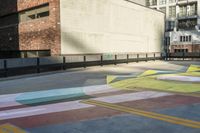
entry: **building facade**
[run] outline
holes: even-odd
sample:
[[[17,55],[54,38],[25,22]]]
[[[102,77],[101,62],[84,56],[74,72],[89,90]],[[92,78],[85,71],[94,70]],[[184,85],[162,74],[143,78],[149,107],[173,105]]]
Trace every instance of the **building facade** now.
[[[146,0],[146,5],[153,9],[160,10],[166,14],[165,43],[165,51],[174,53],[175,52],[200,52],[200,1],[198,0]]]
[[[8,52],[8,55],[14,51],[20,52],[19,57],[30,57],[48,55],[89,54],[119,53],[142,52],[161,52],[164,32],[164,14],[161,12],[153,10],[126,0],[33,0],[0,0],[0,53]],[[147,19],[149,24],[145,24]]]
[[[51,55],[56,55],[60,54],[61,49],[60,48],[60,15],[59,11],[60,1],[58,0],[5,0],[0,0],[0,56],[5,56],[5,57],[9,56],[14,57],[26,57],[26,56],[30,57],[46,55],[53,54]]]
[[[129,1],[145,6],[146,5],[146,1],[144,0],[126,0]]]

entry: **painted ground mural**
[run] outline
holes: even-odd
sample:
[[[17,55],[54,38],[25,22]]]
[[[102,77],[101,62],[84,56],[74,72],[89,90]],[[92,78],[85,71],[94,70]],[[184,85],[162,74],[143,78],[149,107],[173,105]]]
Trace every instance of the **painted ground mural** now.
[[[140,88],[140,89],[149,90],[149,89],[173,92],[182,93],[190,93],[196,95],[200,95],[200,66],[194,65],[189,66],[191,67],[186,68],[184,67],[183,69],[176,71],[172,71],[152,70],[148,70],[142,73],[137,73],[130,75],[126,76],[122,76],[112,75],[107,76],[107,83],[114,88],[121,89],[125,89],[132,90]]]
[[[192,65],[185,67],[168,63],[159,62],[147,63],[138,63],[132,64],[136,66],[130,66],[131,72],[126,72],[130,74],[120,74],[118,70],[114,70],[117,66],[110,68],[116,73],[108,75],[108,68],[103,75],[100,69],[105,69],[104,67],[98,68],[97,73],[91,70],[87,72],[71,72],[53,74],[12,80],[0,82],[0,133],[135,133],[187,133],[200,133],[200,66],[196,65]],[[123,71],[129,69],[126,63]],[[166,69],[169,67],[173,67],[173,69]],[[160,68],[161,69],[152,69],[150,68]],[[140,72],[135,68],[139,68]]]

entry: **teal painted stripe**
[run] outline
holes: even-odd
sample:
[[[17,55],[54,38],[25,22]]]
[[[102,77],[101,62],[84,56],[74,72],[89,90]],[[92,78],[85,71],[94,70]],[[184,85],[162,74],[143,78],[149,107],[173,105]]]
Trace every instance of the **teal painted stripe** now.
[[[30,92],[24,93],[17,97],[16,100],[18,102],[24,104],[37,104],[47,102],[69,99],[81,97],[86,96],[82,89],[80,88],[67,88],[69,89],[64,89],[50,90],[44,91]]]

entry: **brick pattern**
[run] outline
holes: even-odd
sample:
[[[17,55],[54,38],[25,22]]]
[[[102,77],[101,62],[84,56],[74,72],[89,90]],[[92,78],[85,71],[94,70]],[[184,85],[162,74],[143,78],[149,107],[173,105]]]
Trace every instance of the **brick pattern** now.
[[[171,53],[174,53],[175,51],[175,49],[188,49],[188,52],[200,52],[200,44],[196,44],[194,45],[188,44],[189,45],[186,44],[184,45],[171,45]]]
[[[49,3],[50,16],[48,17],[33,20],[19,23],[18,28],[18,33],[14,34],[19,37],[14,37],[19,39],[18,40],[18,41],[11,43],[15,43],[15,46],[18,42],[18,46],[14,47],[13,48],[10,42],[9,44],[9,37],[7,36],[4,40],[0,40],[0,47],[2,50],[2,46],[5,50],[48,50],[50,49],[52,55],[59,55],[61,50],[60,47],[60,27],[59,4],[59,0],[20,0],[12,4],[16,4],[11,6],[7,3],[2,5],[1,3],[5,1],[6,0],[0,0],[0,9],[2,7],[6,8],[9,7],[6,11],[1,14],[0,13],[1,17],[3,13],[3,15],[21,11],[47,3]],[[12,27],[14,26],[10,26],[7,28],[0,29],[2,31],[0,35],[0,39],[8,35],[8,28]],[[16,1],[14,0],[7,0],[10,1]]]

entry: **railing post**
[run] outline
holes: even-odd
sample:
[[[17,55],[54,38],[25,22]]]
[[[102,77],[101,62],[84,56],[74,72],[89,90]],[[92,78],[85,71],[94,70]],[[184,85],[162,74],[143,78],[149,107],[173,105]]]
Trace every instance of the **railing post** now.
[[[184,61],[185,59],[185,53],[183,51],[183,55],[182,56]]]
[[[40,58],[37,58],[37,73],[40,73]]]
[[[156,61],[156,54],[154,52],[154,61]]]
[[[139,61],[139,54],[137,54],[137,64]]]
[[[127,65],[129,62],[129,54],[127,54]]]
[[[4,60],[4,77],[7,77],[8,75],[7,60]]]
[[[117,65],[117,55],[115,55],[115,63],[113,64]]]
[[[163,60],[163,55],[161,51],[160,56],[160,60]],[[164,57],[164,60],[166,60],[166,57]]]
[[[146,62],[148,62],[148,53],[146,53]]]
[[[65,68],[66,62],[66,58],[67,57],[63,56],[63,65],[62,66],[63,70],[66,70],[66,66]]]
[[[101,66],[103,66],[103,55],[101,55]]]
[[[84,55],[83,59],[84,57],[84,68],[86,68],[86,56]]]

